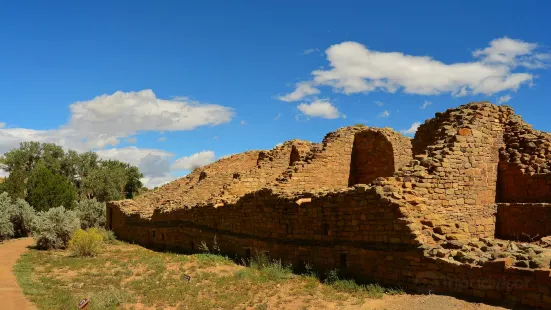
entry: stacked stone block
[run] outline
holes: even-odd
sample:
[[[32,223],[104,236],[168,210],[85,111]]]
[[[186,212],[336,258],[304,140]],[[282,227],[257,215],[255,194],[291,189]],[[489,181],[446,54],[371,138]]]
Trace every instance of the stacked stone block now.
[[[175,200],[173,208],[164,208],[164,201],[172,199],[169,194],[138,202],[129,201],[108,203],[108,225],[122,239],[161,249],[194,252],[203,241],[211,246],[215,239],[222,251],[228,254],[246,257],[262,251],[272,257],[290,261],[297,269],[308,263],[321,271],[337,268],[344,274],[360,281],[376,280],[383,284],[401,286],[412,291],[455,294],[533,307],[551,308],[550,250],[551,238],[541,238],[540,244],[492,239],[495,233],[509,239],[520,231],[528,231],[532,242],[535,234],[547,234],[548,208],[545,204],[523,203],[536,192],[536,202],[544,202],[549,192],[541,180],[549,174],[549,135],[531,130],[509,107],[482,103],[471,103],[436,115],[420,127],[409,148],[407,139],[386,129],[368,129],[364,127],[346,127],[327,135],[322,144],[291,142],[283,145],[282,151],[257,152],[255,166],[237,171],[242,175],[259,176],[268,166],[281,173],[271,182],[237,180],[208,198],[189,206]],[[186,187],[200,187],[209,177],[208,169],[215,169],[218,162],[187,179]],[[136,205],[149,203],[151,211],[136,211]],[[506,179],[511,170],[518,174],[513,183]],[[227,199],[224,195],[233,190],[238,197]],[[499,192],[512,186],[523,190]],[[511,204],[495,204],[504,200],[513,200]],[[182,195],[194,195],[193,191],[186,189]],[[386,159],[377,162],[375,154]],[[369,183],[347,187],[350,183]],[[203,196],[185,198],[200,200]],[[229,184],[222,180],[218,184]]]

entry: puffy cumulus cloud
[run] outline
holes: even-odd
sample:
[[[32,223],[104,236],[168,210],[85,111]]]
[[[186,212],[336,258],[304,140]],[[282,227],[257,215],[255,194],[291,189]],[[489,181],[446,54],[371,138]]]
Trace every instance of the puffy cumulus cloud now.
[[[167,100],[157,98],[151,89],[137,92],[116,92],[110,95],[103,95],[87,101],[76,102],[70,106],[71,115],[68,123],[52,130],[39,130],[0,126],[0,155],[14,148],[18,147],[21,142],[32,141],[54,143],[59,145],[66,149],[70,149],[80,152],[94,150],[104,159],[115,159],[127,162],[138,167],[148,181],[155,187],[157,183],[176,178],[171,173],[171,153],[160,150],[133,147],[113,148],[123,140],[133,144],[137,141],[134,135],[148,131],[179,131],[192,130],[200,126],[217,125],[230,121],[234,115],[234,111],[230,108],[214,104],[207,104],[193,101],[187,97],[177,97]]]
[[[278,99],[282,101],[289,102],[291,102],[299,100],[307,96],[312,95],[318,94],[320,91],[316,88],[312,87],[311,83],[305,82],[301,82],[296,84],[296,89],[292,92],[283,96],[279,96]]]
[[[103,147],[106,143],[111,144],[116,143],[118,138],[133,135],[139,132],[152,131],[181,131],[192,130],[198,127],[208,125],[218,125],[230,121],[234,115],[234,111],[230,108],[214,104],[207,104],[189,100],[187,97],[178,97],[174,100],[165,100],[157,98],[151,89],[137,92],[124,92],[118,91],[113,94],[99,96],[91,100],[74,103],[70,106],[71,116],[69,123],[66,127],[83,135],[88,144],[93,147]]]
[[[215,153],[212,151],[202,151],[189,156],[185,156],[175,160],[171,167],[172,171],[189,170],[193,170],[208,164],[214,162],[215,158]]]
[[[143,174],[149,177],[160,177],[171,171],[170,166],[170,160],[174,154],[163,150],[155,149],[140,148],[132,146],[121,148],[114,148],[95,151],[102,159],[114,159],[125,162],[138,167]]]
[[[543,68],[548,67],[551,54],[545,53],[535,53],[534,51],[538,48],[538,44],[525,42],[520,40],[511,39],[507,37],[503,37],[490,42],[490,46],[483,49],[478,49],[473,52],[473,56],[481,59],[484,63],[497,64],[502,64],[514,67],[519,66],[525,67],[530,69]]]
[[[333,119],[337,118],[341,116],[341,114],[336,107],[331,104],[328,100],[317,99],[310,103],[302,103],[296,108],[300,111],[305,115],[312,117],[319,117],[329,119]]]
[[[22,128],[0,128],[0,155],[14,148],[17,148],[21,142],[35,141],[45,143],[55,143],[67,149],[74,149],[80,151],[85,150],[85,146],[74,133],[66,130],[38,130]]]
[[[426,99],[420,108],[422,109],[426,109],[428,106],[432,105],[432,102],[427,100]]]
[[[83,151],[91,149],[100,149],[119,144],[121,139],[146,131],[181,131],[192,130],[200,126],[217,125],[230,121],[234,115],[234,111],[230,108],[214,104],[206,104],[190,100],[186,97],[179,97],[175,100],[168,100],[158,99],[150,89],[137,92],[117,92],[111,95],[102,95],[88,101],[78,102],[70,105],[71,116],[69,123],[53,130],[37,130],[22,128],[0,128],[0,154],[16,146],[21,142],[26,141],[53,142],[67,148]]]
[[[506,103],[510,101],[512,98],[513,97],[508,94],[500,97],[499,96],[497,103],[500,104]]]
[[[408,135],[414,135],[421,124],[420,122],[414,122],[411,126],[410,128],[399,131],[403,134]]]
[[[454,96],[476,95],[480,94],[491,95],[507,90],[516,90],[523,84],[530,83],[534,77],[528,70],[547,67],[551,62],[551,54],[537,52],[538,44],[507,38],[492,40],[489,47],[473,52],[474,62],[460,62],[447,64],[427,56],[408,55],[400,52],[384,52],[372,50],[357,42],[345,42],[331,46],[325,52],[331,68],[326,70],[321,69],[312,71],[313,80],[300,82],[294,91],[278,98],[284,101],[298,101],[309,95],[319,93],[319,86],[330,86],[334,91],[348,94],[367,93],[379,90],[394,93],[400,90],[407,94],[434,95],[449,93]],[[524,72],[513,72],[516,67],[525,67]]]

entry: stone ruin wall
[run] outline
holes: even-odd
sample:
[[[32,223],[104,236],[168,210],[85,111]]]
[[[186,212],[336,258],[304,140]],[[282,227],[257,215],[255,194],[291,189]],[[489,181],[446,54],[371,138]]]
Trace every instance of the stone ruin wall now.
[[[334,189],[347,187],[350,168],[350,160],[355,133],[366,128],[360,127],[345,127],[328,134],[323,140],[322,145],[315,145],[307,152],[302,160],[293,161],[284,174],[270,185],[281,191],[294,192],[311,191],[323,188]]]
[[[370,128],[370,130],[361,131],[355,134],[351,158],[348,186],[352,186],[356,184],[369,184],[377,178],[391,176],[397,171],[411,162],[412,158],[411,142],[410,139],[388,128],[380,129]]]
[[[496,231],[496,201],[504,158],[500,153],[515,145],[505,143],[513,126],[505,125],[511,120],[511,108],[477,103],[446,111],[420,127],[411,144],[415,160],[402,167],[395,166],[393,176],[377,178],[370,184],[344,188],[358,178],[351,175],[360,165],[354,165],[354,149],[365,150],[359,138],[356,145],[353,137],[378,137],[374,132],[369,134],[353,129],[353,135],[335,135],[328,138],[341,138],[340,150],[331,148],[332,142],[300,148],[291,146],[287,161],[290,166],[276,181],[284,185],[248,193],[236,200],[219,203],[209,202],[198,207],[169,210],[158,208],[149,216],[128,212],[130,201],[108,203],[108,224],[120,238],[155,248],[194,252],[202,241],[211,246],[215,237],[222,252],[248,258],[256,251],[267,251],[270,256],[292,262],[297,268],[309,263],[321,271],[337,268],[344,274],[360,280],[372,280],[421,292],[448,293],[551,309],[550,252],[533,245],[524,245],[478,237],[491,237],[503,227],[514,226],[503,221],[524,213],[524,218],[512,231],[530,223],[532,214],[542,218],[542,213],[528,211],[536,205],[518,204],[505,209],[503,203],[497,206],[498,222]],[[316,188],[315,194],[311,189],[320,174],[333,172],[327,158],[347,157],[332,167],[348,168],[349,176],[337,174],[336,180],[327,180],[327,189]],[[388,139],[385,135],[372,149],[388,151]],[[289,183],[296,185],[289,188],[311,190],[296,195],[286,188]],[[387,173],[389,164],[387,160],[377,170]],[[406,162],[407,150],[403,154],[396,162]],[[300,175],[309,170],[315,177]],[[369,179],[360,175],[361,181]]]

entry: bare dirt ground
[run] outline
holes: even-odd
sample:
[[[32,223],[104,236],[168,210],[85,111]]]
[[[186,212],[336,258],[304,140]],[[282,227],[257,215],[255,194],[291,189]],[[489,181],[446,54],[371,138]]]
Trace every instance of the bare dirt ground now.
[[[508,309],[501,307],[493,306],[481,303],[475,303],[455,298],[450,296],[434,295],[407,295],[387,296],[378,300],[369,300],[361,309],[374,309],[400,310],[404,309],[411,310],[423,310],[428,309],[447,310],[456,309],[475,310],[473,309],[481,310]]]
[[[16,280],[16,278],[13,273],[13,268],[20,256],[22,254],[28,250],[28,246],[35,244],[32,238],[22,238],[24,239],[9,240],[0,244],[0,301],[1,305],[0,308],[4,310],[13,310],[36,309],[25,297]]]

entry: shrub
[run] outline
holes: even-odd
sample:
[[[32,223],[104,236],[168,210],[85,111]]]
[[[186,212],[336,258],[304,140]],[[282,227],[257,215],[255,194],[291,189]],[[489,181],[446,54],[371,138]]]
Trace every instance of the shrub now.
[[[19,198],[13,202],[12,205],[11,221],[14,227],[14,233],[15,237],[26,237],[30,235],[32,228],[32,221],[36,215],[34,209],[24,200]]]
[[[52,208],[47,211],[42,211],[37,214],[32,223],[32,230],[39,249],[59,249],[66,248],[69,241],[72,235],[80,226],[80,222],[75,212],[73,211],[67,210],[62,206],[58,207]]]
[[[98,233],[102,236],[103,241],[106,243],[113,243],[116,239],[116,237],[113,231],[105,229],[106,228],[100,227],[98,228],[97,229]]]
[[[85,199],[76,203],[75,211],[77,212],[77,215],[80,220],[82,229],[87,229],[93,227],[101,227],[105,226],[106,222],[106,204],[98,201],[94,199]]]
[[[77,256],[96,256],[100,252],[103,245],[103,236],[99,233],[97,228],[90,228],[89,230],[85,230],[79,229],[75,231],[69,243],[69,249]]]
[[[7,239],[13,237],[21,237],[28,236],[31,230],[31,224],[34,217],[35,216],[34,211],[26,201],[19,199],[12,201],[6,192],[0,194],[0,239]]]
[[[13,237],[14,233],[13,225],[10,220],[9,213],[8,215],[7,210],[0,208],[0,241]]]

